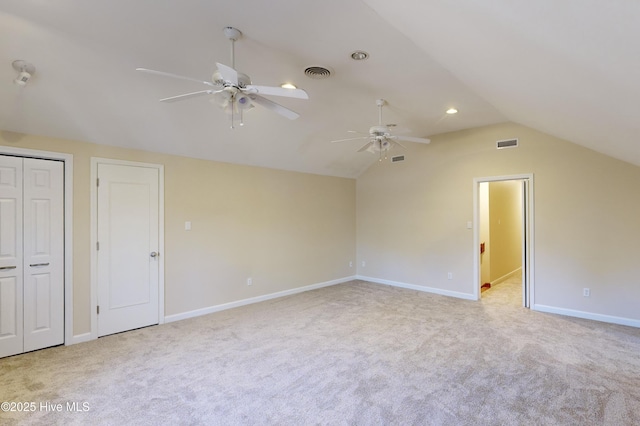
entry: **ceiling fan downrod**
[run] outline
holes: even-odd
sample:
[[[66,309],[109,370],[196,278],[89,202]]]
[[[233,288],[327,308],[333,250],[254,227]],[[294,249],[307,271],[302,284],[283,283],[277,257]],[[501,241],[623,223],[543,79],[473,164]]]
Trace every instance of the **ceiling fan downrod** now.
[[[228,26],[223,29],[225,36],[230,40],[231,44],[230,55],[231,53],[231,68],[235,69],[235,41],[239,39],[242,35],[241,31],[233,27]],[[234,123],[234,110],[236,106],[237,100],[236,98],[237,92],[232,95],[230,104],[231,112],[231,124],[230,128],[233,129],[235,128]],[[243,121],[243,117],[242,108],[238,108],[240,116],[240,126],[244,125]]]
[[[223,31],[225,35],[231,42],[231,67],[235,69],[235,51],[234,47],[235,45],[235,41],[239,39],[242,35],[241,31],[233,27],[224,27]]]
[[[382,106],[387,102],[383,99],[382,99],[375,100],[379,110],[379,126],[382,126]]]

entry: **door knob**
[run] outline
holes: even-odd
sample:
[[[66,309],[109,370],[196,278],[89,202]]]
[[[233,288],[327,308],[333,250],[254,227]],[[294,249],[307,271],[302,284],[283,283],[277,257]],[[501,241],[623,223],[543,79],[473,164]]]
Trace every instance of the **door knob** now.
[[[150,255],[153,258],[157,258],[155,257],[159,256],[159,253],[158,253],[154,251],[155,252],[151,252]]]

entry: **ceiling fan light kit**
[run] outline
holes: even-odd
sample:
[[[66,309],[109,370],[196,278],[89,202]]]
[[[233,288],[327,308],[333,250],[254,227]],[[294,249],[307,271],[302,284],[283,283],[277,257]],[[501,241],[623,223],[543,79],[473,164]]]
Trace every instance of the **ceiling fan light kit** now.
[[[231,126],[232,130],[237,119],[242,127],[243,123],[243,112],[252,108],[256,104],[292,120],[298,118],[299,114],[287,108],[268,99],[263,96],[276,96],[301,99],[309,99],[307,94],[303,89],[253,85],[249,77],[245,74],[238,72],[235,68],[235,43],[242,35],[241,31],[232,27],[225,27],[222,31],[231,44],[231,67],[217,62],[217,69],[212,76],[212,81],[204,81],[170,73],[143,68],[139,68],[135,70],[147,73],[171,78],[197,82],[213,88],[160,99],[161,102],[174,102],[206,95],[213,95],[213,101],[230,114]]]

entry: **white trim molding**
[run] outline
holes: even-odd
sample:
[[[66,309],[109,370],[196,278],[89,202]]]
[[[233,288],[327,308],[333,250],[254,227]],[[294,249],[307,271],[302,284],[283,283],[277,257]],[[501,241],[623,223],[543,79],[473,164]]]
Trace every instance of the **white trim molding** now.
[[[550,306],[544,305],[534,305],[531,309],[539,312],[548,313],[591,320],[633,327],[640,328],[640,320],[628,318],[588,312]]]
[[[468,300],[477,300],[474,294],[453,291],[430,287],[388,280],[358,275],[356,279],[370,282],[378,284],[382,284],[402,288],[415,290],[430,293],[463,299]]]
[[[177,314],[170,315],[165,317],[165,323],[173,322],[177,321],[209,314],[225,310],[278,298],[300,293],[325,287],[331,286],[348,282],[356,279],[355,275],[315,284],[305,286],[283,291],[231,302],[199,309]]]
[[[511,278],[522,274],[522,267],[520,267],[515,270],[508,273],[490,282],[491,285],[494,286],[499,284]]]
[[[14,147],[0,146],[0,154],[63,161],[64,165],[64,237],[65,241],[64,246],[64,257],[65,261],[64,270],[64,344],[69,345],[75,343],[75,337],[73,333],[74,326],[73,307],[73,210],[73,154],[30,149],[18,148]]]

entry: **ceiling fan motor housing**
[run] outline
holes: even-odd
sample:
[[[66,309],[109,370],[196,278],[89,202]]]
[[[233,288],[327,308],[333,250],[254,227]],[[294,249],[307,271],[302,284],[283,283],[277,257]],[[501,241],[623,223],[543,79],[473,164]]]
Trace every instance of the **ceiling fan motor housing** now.
[[[250,78],[246,74],[238,72],[238,87],[243,88],[251,84]],[[212,81],[214,84],[223,86],[225,85],[225,81],[219,71],[216,70],[212,76]]]
[[[384,136],[389,135],[389,131],[387,127],[386,126],[382,126],[378,125],[380,126],[373,126],[369,129],[369,133],[373,136]]]

